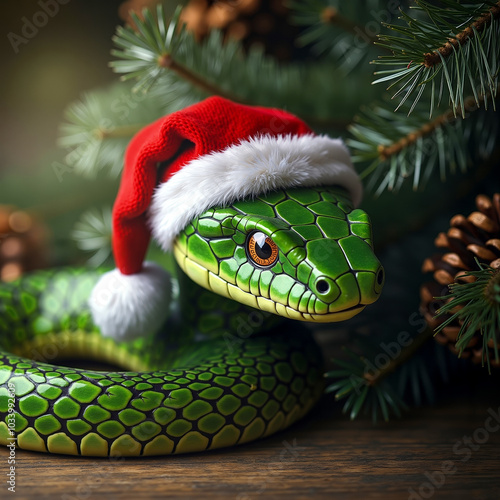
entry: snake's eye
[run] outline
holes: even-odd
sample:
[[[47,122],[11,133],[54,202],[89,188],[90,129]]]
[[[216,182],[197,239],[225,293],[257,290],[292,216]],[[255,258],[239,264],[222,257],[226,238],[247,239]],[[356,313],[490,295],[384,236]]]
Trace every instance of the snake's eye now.
[[[263,267],[268,267],[274,264],[277,260],[279,251],[277,246],[271,238],[261,232],[252,232],[247,239],[247,252],[249,257],[254,264]]]

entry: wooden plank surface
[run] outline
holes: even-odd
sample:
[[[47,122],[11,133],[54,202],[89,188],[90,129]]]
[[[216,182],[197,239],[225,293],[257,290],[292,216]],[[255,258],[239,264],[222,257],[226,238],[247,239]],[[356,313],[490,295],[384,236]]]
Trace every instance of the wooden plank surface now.
[[[413,410],[403,419],[373,426],[368,420],[349,422],[332,403],[330,398],[324,398],[314,413],[288,430],[270,438],[244,446],[201,454],[156,458],[106,459],[54,456],[16,450],[16,493],[11,498],[61,500],[160,498],[229,498],[239,500],[285,498],[385,499],[430,498],[489,500],[500,499],[500,425],[489,418],[491,412],[500,415],[499,404],[491,405],[491,387],[485,387],[478,383],[476,387],[469,387],[464,395],[455,391],[436,407]],[[0,448],[1,499],[10,497],[6,481],[8,449]],[[436,485],[431,484],[429,474]]]

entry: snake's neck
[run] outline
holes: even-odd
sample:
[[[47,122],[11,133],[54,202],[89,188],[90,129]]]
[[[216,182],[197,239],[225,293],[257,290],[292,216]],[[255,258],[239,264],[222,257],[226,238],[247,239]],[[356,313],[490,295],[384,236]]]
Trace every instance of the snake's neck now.
[[[193,326],[195,336],[199,338],[209,338],[226,336],[228,341],[247,338],[267,331],[288,320],[267,312],[249,307],[219,295],[198,285],[188,277],[176,263],[178,282],[178,298],[180,317],[184,325],[188,324]]]

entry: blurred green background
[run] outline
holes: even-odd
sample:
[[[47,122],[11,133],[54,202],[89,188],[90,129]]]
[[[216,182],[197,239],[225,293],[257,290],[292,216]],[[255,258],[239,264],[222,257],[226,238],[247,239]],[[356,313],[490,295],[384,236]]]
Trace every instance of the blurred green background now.
[[[58,128],[64,117],[64,108],[86,91],[104,86],[117,79],[108,66],[113,35],[117,24],[121,23],[118,12],[121,0],[89,0],[85,1],[69,0],[63,5],[55,0],[4,2],[0,25],[0,120],[0,205],[14,205],[19,208],[31,209],[48,224],[51,244],[48,253],[49,265],[63,263],[69,253],[80,256],[68,235],[82,211],[89,206],[103,204],[111,199],[116,189],[117,182],[102,178],[98,184],[84,179],[69,172],[57,173],[57,165],[61,164],[65,153],[57,147]],[[44,15],[43,4],[51,14]],[[85,260],[86,256],[76,257]]]
[[[61,6],[56,0],[52,2],[59,6],[59,11],[45,23],[31,39],[24,37],[27,43],[19,42],[17,46],[13,46],[26,29],[26,21],[43,21],[41,1],[5,2],[0,22],[1,41],[0,46],[1,73],[0,86],[0,111],[2,118],[0,125],[1,148],[0,153],[0,166],[2,174],[9,170],[31,173],[38,168],[46,168],[42,164],[53,155],[59,123],[62,119],[63,109],[83,91],[114,81],[115,77],[107,65],[111,57],[109,53],[112,45],[111,38],[119,21],[118,10],[121,0],[87,1],[69,0],[67,4]]]

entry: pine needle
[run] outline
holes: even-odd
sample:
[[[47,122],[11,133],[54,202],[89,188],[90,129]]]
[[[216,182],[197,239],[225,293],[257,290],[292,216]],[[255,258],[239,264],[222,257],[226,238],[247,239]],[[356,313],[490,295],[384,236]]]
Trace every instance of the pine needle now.
[[[225,41],[222,32],[213,30],[200,42],[189,32],[181,26],[179,9],[172,19],[167,18],[160,4],[154,16],[145,9],[143,22],[136,17],[135,22],[140,29],[136,33],[130,28],[119,27],[113,41],[118,48],[111,52],[117,59],[110,64],[114,71],[122,75],[122,79],[135,80],[135,90],[169,92],[183,99],[192,98],[199,100],[210,95],[219,95],[240,102],[287,109],[308,121],[317,121],[327,128],[330,123],[337,124],[341,116],[348,116],[357,106],[361,94],[366,101],[379,92],[367,85],[369,77],[353,80],[338,77],[338,69],[326,60],[282,65],[258,48],[245,51],[242,44],[230,39]]]
[[[367,63],[376,56],[378,51],[374,44],[377,35],[382,31],[387,31],[380,21],[387,23],[393,21],[398,14],[398,10],[393,7],[391,11],[386,1],[378,0],[369,0],[364,2],[362,10],[356,2],[348,2],[340,0],[292,0],[287,4],[291,11],[290,19],[291,23],[304,28],[297,40],[298,45],[304,47],[311,47],[311,51],[318,57],[327,57],[344,75],[368,69]]]
[[[465,95],[472,94],[478,107],[482,98],[486,109],[491,102],[494,108],[498,85],[498,39],[500,35],[500,2],[472,0],[466,3],[453,0],[441,0],[434,2],[423,0],[415,0],[416,5],[413,9],[413,17],[403,11],[401,18],[404,24],[390,24],[386,26],[399,35],[384,35],[379,36],[378,45],[393,52],[393,56],[380,56],[373,64],[390,66],[390,69],[376,72],[380,77],[373,83],[392,82],[387,89],[396,89],[392,98],[401,97],[397,110],[401,107],[407,99],[413,96],[415,105],[424,94],[424,89],[431,85],[430,102],[430,116],[445,96],[453,112],[465,116]],[[439,81],[439,91],[436,93],[436,81]]]
[[[111,247],[112,225],[111,207],[108,206],[101,209],[94,208],[84,212],[75,226],[71,234],[79,249],[88,252],[93,252],[93,255],[88,259],[88,264],[93,267],[98,267],[104,264],[111,257]]]
[[[483,338],[483,366],[486,359],[489,368],[489,349],[493,347],[496,361],[499,361],[498,346],[500,339],[500,269],[495,269],[485,264],[481,263],[476,259],[479,270],[465,272],[465,276],[471,276],[475,280],[471,282],[456,282],[448,286],[451,294],[437,299],[448,301],[437,311],[437,316],[450,315],[447,319],[436,328],[436,333],[458,319],[461,325],[457,338],[456,346],[461,356],[464,349],[478,331]]]
[[[59,145],[68,151],[64,161],[76,173],[89,178],[94,178],[101,172],[105,172],[112,178],[118,177],[122,171],[124,151],[132,136],[145,125],[160,117],[166,109],[162,107],[163,101],[153,94],[147,95],[133,92],[132,85],[126,83],[117,83],[106,89],[84,94],[81,99],[69,105],[65,112],[66,121],[60,126],[60,132]]]
[[[491,154],[495,147],[500,132],[497,116],[494,111],[476,107],[475,99],[472,95],[464,100],[465,118],[458,116],[450,109],[445,110],[433,119],[429,118],[424,104],[416,104],[410,116],[393,112],[386,103],[363,109],[349,129],[353,137],[347,140],[353,155],[353,161],[362,165],[361,178],[370,177],[367,188],[379,195],[386,189],[398,190],[408,178],[413,178],[413,190],[419,189],[437,170],[443,182],[449,173],[464,172],[478,159],[484,160]]]

